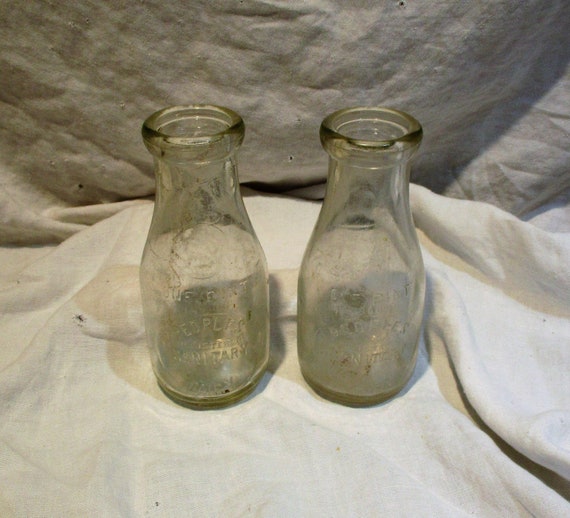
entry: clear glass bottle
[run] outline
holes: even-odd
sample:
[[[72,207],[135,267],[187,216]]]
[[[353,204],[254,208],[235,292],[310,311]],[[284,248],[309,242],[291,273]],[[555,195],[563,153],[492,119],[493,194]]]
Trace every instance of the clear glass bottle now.
[[[249,220],[240,194],[237,173],[236,152],[244,137],[244,124],[239,114],[222,107],[203,105],[170,107],[155,113],[144,122],[142,132],[144,143],[153,156],[157,188],[154,212],[141,263],[140,278],[145,326],[151,352],[152,365],[160,386],[167,395],[179,403],[195,408],[223,406],[234,402],[251,392],[263,374],[268,360],[269,326],[268,273],[265,257]]]
[[[338,111],[325,118],[320,129],[321,143],[330,156],[326,196],[301,266],[298,289],[298,353],[302,373],[311,387],[325,398],[350,406],[366,406],[386,400],[400,391],[412,375],[415,365],[424,304],[425,278],[423,262],[409,204],[410,159],[419,146],[422,136],[422,126],[409,115],[392,109],[357,107]]]

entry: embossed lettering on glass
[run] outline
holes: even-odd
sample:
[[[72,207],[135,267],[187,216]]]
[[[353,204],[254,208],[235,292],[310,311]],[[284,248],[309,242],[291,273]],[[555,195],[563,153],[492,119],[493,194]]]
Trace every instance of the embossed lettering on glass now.
[[[415,366],[424,305],[425,277],[423,262],[409,206],[410,159],[418,148],[422,137],[422,128],[416,120],[403,112],[385,108],[356,107],[338,111],[325,118],[320,129],[321,142],[329,155],[329,171],[326,196],[302,262],[298,290],[298,353],[302,372],[309,385],[323,397],[346,405],[363,406],[381,402],[398,393],[410,378]]]
[[[251,392],[263,374],[268,360],[269,328],[268,275],[265,257],[246,212],[240,193],[237,172],[236,152],[244,138],[244,124],[239,114],[222,107],[202,105],[168,107],[152,115],[143,124],[142,132],[144,143],[153,156],[157,190],[153,216],[141,263],[140,278],[145,327],[151,353],[152,366],[160,386],[167,395],[179,403],[192,407],[213,407],[231,404]]]

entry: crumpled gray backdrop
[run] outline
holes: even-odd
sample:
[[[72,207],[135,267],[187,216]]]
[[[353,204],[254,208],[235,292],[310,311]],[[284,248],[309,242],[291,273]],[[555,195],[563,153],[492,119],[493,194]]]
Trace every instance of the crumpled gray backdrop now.
[[[384,105],[408,111],[424,124],[425,139],[413,170],[413,181],[450,196],[488,201],[520,216],[553,201],[564,202],[569,187],[570,3],[566,1],[419,1],[247,0],[55,2],[57,1],[0,2],[1,53],[0,94],[0,242],[27,244],[61,240],[110,213],[99,206],[153,195],[152,160],[140,141],[140,125],[147,115],[167,105],[186,103],[215,103],[233,108],[245,118],[247,136],[240,154],[240,179],[258,188],[314,197],[320,191],[303,187],[325,182],[328,161],[317,136],[322,117],[334,110],[354,104]]]

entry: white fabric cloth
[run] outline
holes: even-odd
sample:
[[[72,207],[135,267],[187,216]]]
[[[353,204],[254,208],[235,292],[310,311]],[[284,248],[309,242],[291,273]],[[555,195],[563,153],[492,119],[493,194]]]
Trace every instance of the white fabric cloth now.
[[[3,249],[0,306],[0,510],[1,516],[527,516],[558,517],[570,514],[570,405],[568,373],[570,369],[570,232],[561,230],[561,211],[543,212],[540,223],[524,222],[486,203],[447,199],[412,185],[412,202],[428,274],[428,294],[418,362],[413,378],[398,398],[370,408],[354,409],[328,402],[313,394],[301,377],[296,354],[296,280],[301,257],[319,209],[319,203],[246,192],[245,203],[268,258],[271,272],[271,364],[256,392],[244,402],[223,410],[194,411],[174,405],[159,390],[152,374],[144,336],[137,270],[153,207],[149,202],[126,209],[53,247]]]

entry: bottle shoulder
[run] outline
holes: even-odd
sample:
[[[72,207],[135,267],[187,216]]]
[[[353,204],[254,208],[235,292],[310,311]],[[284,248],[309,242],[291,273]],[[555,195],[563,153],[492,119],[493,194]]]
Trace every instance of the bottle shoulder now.
[[[346,279],[360,277],[368,271],[383,271],[388,272],[409,271],[423,273],[423,265],[420,248],[416,240],[411,240],[399,232],[392,232],[388,229],[372,226],[365,228],[351,225],[320,229],[316,227],[305,252],[301,269],[301,275],[310,275],[315,274],[320,277],[327,276]]]
[[[196,278],[208,278],[212,277],[237,278],[257,270],[267,270],[265,258],[258,240],[253,232],[236,225],[221,225],[205,223],[199,223],[188,227],[161,233],[149,233],[143,256],[143,267],[147,264],[153,264],[157,267],[169,268]]]

